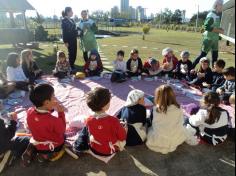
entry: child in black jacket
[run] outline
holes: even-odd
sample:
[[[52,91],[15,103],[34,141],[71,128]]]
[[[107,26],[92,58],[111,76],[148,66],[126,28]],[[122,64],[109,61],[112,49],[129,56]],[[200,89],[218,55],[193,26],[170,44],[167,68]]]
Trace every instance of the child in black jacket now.
[[[141,75],[141,74],[143,70],[143,64],[141,58],[139,58],[139,54],[138,50],[135,49],[131,51],[130,58],[127,62],[127,72],[129,77],[137,76]]]
[[[221,60],[217,60],[214,65],[213,75],[213,79],[212,84],[209,84],[205,82],[204,81],[203,86],[208,88],[209,89],[214,92],[216,92],[216,91],[219,87],[223,86],[226,80],[225,79],[223,73],[224,68],[226,64],[225,61],[220,59]]]
[[[205,57],[200,60],[200,69],[197,71],[193,70],[191,71],[189,79],[192,80],[189,83],[190,85],[195,86],[202,88],[204,87],[203,84],[204,83],[206,82],[208,84],[212,84],[213,76],[211,69],[209,66],[210,65],[210,61]]]
[[[29,144],[29,137],[14,137],[16,132],[17,126],[17,121],[16,123],[17,117],[18,116],[14,113],[8,116],[10,116],[9,120],[7,123],[1,116],[0,121],[0,173],[1,173],[10,160],[15,157],[21,157],[21,156],[25,151]]]
[[[190,55],[191,54],[187,51],[183,51],[180,56],[181,56],[182,59],[178,61],[177,68],[173,71],[176,78],[180,80],[185,79],[183,80],[187,80],[187,78],[190,74],[190,72],[192,69],[193,68],[192,63],[189,59]]]
[[[128,146],[134,146],[143,144],[146,138],[146,128],[147,122],[146,113],[146,109],[144,105],[144,92],[143,92],[139,90],[134,90],[129,93],[125,106],[119,111],[119,112],[117,116],[121,121],[126,122],[128,126],[128,130],[126,144]]]

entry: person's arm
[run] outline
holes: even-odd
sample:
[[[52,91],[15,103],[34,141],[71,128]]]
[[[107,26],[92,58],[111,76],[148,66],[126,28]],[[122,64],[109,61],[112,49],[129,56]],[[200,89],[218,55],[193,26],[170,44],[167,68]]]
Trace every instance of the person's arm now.
[[[103,70],[103,65],[101,59],[99,57],[98,62],[98,69],[101,73]]]
[[[130,58],[127,62],[127,71],[131,71],[131,60]]]
[[[189,119],[189,123],[193,126],[195,127],[199,127],[200,125],[204,124],[205,121],[207,116],[207,110],[199,110],[199,111],[196,115],[192,115]]]
[[[67,42],[67,45],[69,41],[68,36],[68,29],[67,25],[68,25],[65,19],[63,20],[62,21],[62,27],[61,25],[62,29],[62,35],[63,41],[66,45]]]
[[[207,71],[205,75],[205,79],[208,84],[212,84],[213,78],[213,74],[211,70],[210,70],[208,71]]]
[[[117,119],[115,119],[114,124],[113,123],[114,127],[115,131],[116,129],[117,139],[120,141],[125,141],[127,137],[127,134],[125,128],[121,125],[119,120]]]
[[[95,34],[98,30],[98,28],[95,22],[93,22],[91,28],[91,29]]]
[[[22,68],[21,66],[20,70],[20,74],[21,76],[24,80],[25,81],[27,82],[28,78],[26,77]]]
[[[143,64],[141,58],[138,58],[138,69],[141,73],[143,69]]]
[[[224,30],[219,28],[215,28],[212,26],[214,23],[214,19],[211,17],[210,17],[206,19],[204,23],[204,30],[207,31],[222,34],[224,33]]]
[[[225,81],[226,80],[222,77],[218,78],[217,78],[215,82],[212,82],[214,83],[210,86],[213,87],[222,87],[224,85]]]
[[[10,141],[15,135],[15,134],[17,127],[16,128],[17,122],[14,120],[10,120],[8,125],[7,123],[7,127],[6,125],[2,119],[0,119],[0,128],[2,132],[3,138],[8,141]]]
[[[26,64],[24,64],[26,63],[22,64],[22,69],[24,74],[28,79],[30,76],[30,72]]]

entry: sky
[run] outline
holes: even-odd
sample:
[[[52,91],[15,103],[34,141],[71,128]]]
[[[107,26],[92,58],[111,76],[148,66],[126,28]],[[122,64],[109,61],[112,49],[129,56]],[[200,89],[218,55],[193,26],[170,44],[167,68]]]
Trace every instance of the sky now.
[[[78,15],[79,16],[82,9],[88,9],[90,12],[98,10],[110,11],[112,7],[116,6],[120,7],[120,0],[28,0],[38,12],[44,16],[51,16],[55,15],[60,16],[63,9],[67,6],[69,6],[73,8],[74,14]],[[201,11],[210,10],[215,0],[130,0],[130,6],[136,7],[138,6],[142,6],[147,9],[146,10],[147,15],[150,15],[152,13],[157,13],[161,11],[161,9],[168,8],[174,11],[175,9],[186,10],[186,16],[187,18],[191,18],[193,14],[197,13],[197,7],[199,4],[199,10]],[[35,14],[35,12],[27,12],[30,16]]]

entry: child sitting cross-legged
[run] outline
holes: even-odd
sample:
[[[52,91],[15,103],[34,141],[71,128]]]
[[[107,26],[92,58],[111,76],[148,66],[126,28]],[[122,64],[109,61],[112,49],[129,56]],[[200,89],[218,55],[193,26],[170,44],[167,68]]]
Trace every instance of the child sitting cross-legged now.
[[[216,91],[218,88],[223,86],[225,82],[225,79],[223,73],[224,68],[226,63],[224,62],[226,61],[219,59],[221,60],[217,60],[214,64],[213,75],[213,79],[212,84],[209,84],[205,82],[204,81],[203,86],[211,90],[212,91],[216,92]]]
[[[124,61],[124,55],[125,55],[124,51],[121,50],[117,52],[117,59],[113,62],[114,68],[114,70],[112,74],[111,81],[112,82],[122,82],[126,81],[126,61]]]
[[[194,131],[193,135],[194,134],[198,136],[204,141],[215,146],[215,145],[223,143],[226,140],[228,131],[228,124],[229,116],[227,111],[222,109],[219,107],[220,103],[220,98],[217,93],[213,92],[209,92],[204,95],[202,109],[201,108],[197,114],[190,117],[188,121],[187,128],[189,130]]]
[[[41,69],[40,70],[36,63],[33,59],[33,55],[31,50],[27,49],[21,52],[21,63],[23,71],[25,75],[29,80],[30,83],[33,83],[42,76],[43,73]]]
[[[21,64],[20,58],[18,54],[16,53],[10,53],[8,54],[7,63],[7,80],[16,84],[16,88],[21,90],[28,91],[29,80],[28,80],[23,71]]]
[[[91,76],[100,76],[100,75],[103,71],[103,65],[99,54],[97,50],[93,50],[90,52],[90,56],[84,67],[84,71],[86,75],[86,76],[90,77]]]
[[[191,70],[190,77],[189,75],[189,80],[192,80],[188,82],[192,86],[196,86],[198,88],[202,89],[204,87],[203,83],[212,84],[213,76],[211,68],[209,67],[210,65],[210,61],[205,57],[200,60],[200,66],[199,70],[195,71],[196,70]]]
[[[62,51],[58,51],[57,54],[57,60],[55,68],[53,71],[53,75],[58,78],[61,79],[62,79],[70,75],[70,73],[71,69],[70,64],[66,57],[65,53]]]
[[[0,61],[0,99],[2,99],[6,98],[9,94],[15,90],[15,84],[16,83],[12,82],[7,81],[3,73],[2,72],[2,64]]]
[[[27,112],[27,122],[29,130],[32,134],[31,143],[36,147],[38,155],[38,159],[40,162],[47,161],[54,161],[60,158],[64,153],[64,142],[65,138],[64,135],[66,127],[66,123],[64,111],[64,106],[60,105],[54,94],[54,89],[51,85],[45,84],[40,84],[35,87],[31,87],[29,97],[31,101],[35,107],[30,108]],[[58,113],[57,117],[52,115],[53,110],[57,111]]]
[[[170,48],[165,48],[164,50],[163,48],[162,54],[164,57],[162,65],[163,74],[169,74],[167,75],[171,76],[173,75],[172,71],[173,72],[174,69],[175,71],[178,61],[177,57],[174,55],[174,51]]]
[[[133,49],[132,51],[131,49],[130,58],[127,62],[127,72],[129,77],[133,77],[141,75],[143,70],[143,64],[141,58],[139,56],[139,51],[137,49]]]
[[[180,107],[179,103],[176,100],[176,96],[172,88],[168,85],[163,85],[156,89],[155,94],[155,105],[153,108],[153,112],[152,127],[148,131],[147,140],[146,144],[149,149],[164,154],[175,151],[177,147],[183,143],[187,140],[187,136],[186,131],[183,125],[184,120],[183,115],[183,111]]]
[[[132,90],[128,95],[127,100],[124,107],[120,110],[117,116],[121,121],[127,122],[128,126],[128,130],[126,144],[128,146],[132,146],[139,145],[143,144],[146,139],[146,130],[147,120],[147,116],[144,99],[144,92],[140,90]]]
[[[144,74],[147,74],[149,76],[157,76],[162,70],[160,66],[160,65],[159,61],[151,57],[150,57],[145,61],[143,69]]]
[[[123,150],[126,143],[126,130],[120,122],[118,118],[107,114],[106,112],[110,106],[111,95],[108,89],[98,87],[91,91],[87,95],[87,104],[89,108],[94,112],[86,121],[86,126],[80,135],[82,138],[79,137],[76,141],[74,147],[76,151],[80,152],[90,148],[93,154],[100,156],[111,156],[117,152]],[[84,147],[87,145],[88,142],[88,147]]]
[[[223,103],[228,105],[229,103],[229,99],[232,94],[235,94],[235,68],[233,67],[228,67],[230,68],[226,68],[223,72],[224,78],[225,76],[226,81],[223,86],[222,86],[217,89],[217,93],[220,95],[221,100]]]
[[[193,67],[192,66],[192,62],[189,60],[190,54],[188,51],[183,51],[180,56],[181,56],[181,60],[179,60],[175,70],[173,71],[176,78],[180,80],[187,80],[189,75],[190,75],[190,71],[191,71]]]

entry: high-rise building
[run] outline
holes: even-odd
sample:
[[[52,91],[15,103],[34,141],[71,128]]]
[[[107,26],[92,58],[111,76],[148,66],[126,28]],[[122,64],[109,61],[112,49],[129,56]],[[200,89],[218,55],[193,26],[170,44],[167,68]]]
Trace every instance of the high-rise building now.
[[[136,17],[137,21],[141,22],[142,21],[145,19],[146,19],[145,10],[146,9],[140,6],[138,6],[136,10]]]
[[[129,0],[121,0],[121,8],[120,6],[121,13],[129,13]]]
[[[119,14],[119,10],[118,6],[114,6],[111,10],[111,18],[118,18]]]
[[[129,18],[132,20],[136,20],[136,9],[131,6],[130,5],[129,12]]]

